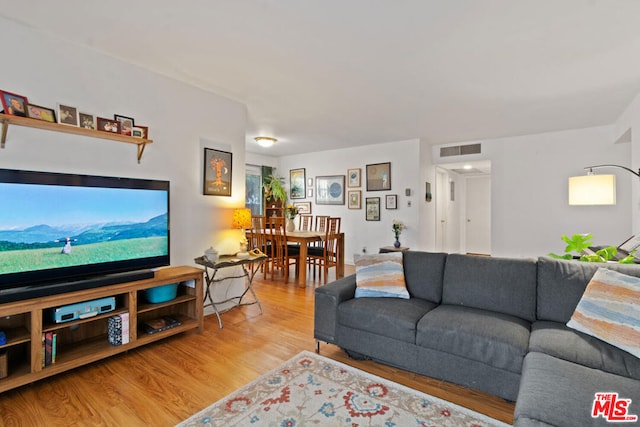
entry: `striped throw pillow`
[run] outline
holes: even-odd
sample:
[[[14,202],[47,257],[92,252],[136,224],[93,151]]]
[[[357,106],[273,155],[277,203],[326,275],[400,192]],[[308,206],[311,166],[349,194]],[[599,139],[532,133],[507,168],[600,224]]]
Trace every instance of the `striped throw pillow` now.
[[[567,326],[597,338],[630,353],[636,357],[640,357],[640,278],[626,275],[607,269],[599,268],[589,283]]]
[[[401,252],[394,252],[372,255],[363,255],[355,254],[354,259],[356,267],[356,288],[355,297],[383,297],[402,298],[409,299],[409,294],[407,290],[404,276],[403,261],[403,256]]]

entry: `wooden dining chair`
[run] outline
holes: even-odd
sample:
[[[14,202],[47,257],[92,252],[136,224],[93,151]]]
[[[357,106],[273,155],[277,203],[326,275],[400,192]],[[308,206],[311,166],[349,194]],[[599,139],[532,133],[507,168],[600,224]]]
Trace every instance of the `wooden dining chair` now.
[[[327,220],[331,217],[329,216],[325,216],[317,215],[315,221],[315,231],[325,232],[326,228]]]
[[[299,225],[298,229],[301,231],[312,231],[313,215],[307,214],[300,214],[299,217]]]
[[[269,230],[270,249],[269,266],[271,273],[271,278],[273,281],[276,270],[283,272],[285,282],[288,278],[291,263],[295,265],[295,276],[298,277],[299,259],[299,251],[288,245],[286,231],[286,223],[284,217],[270,217],[266,219]]]
[[[252,217],[251,228],[248,234],[248,250],[258,249],[266,255],[270,257],[271,248],[265,233],[266,225],[266,216],[257,215]],[[265,278],[268,272],[268,262],[264,262],[260,264],[260,268]]]
[[[266,216],[257,215],[251,217],[251,228],[249,231],[249,239],[248,250],[258,249],[266,254],[267,245],[267,241],[265,236],[264,231],[266,227]]]
[[[321,246],[311,247],[308,250],[308,263],[313,266],[313,273],[315,279],[315,270],[317,266],[319,270],[319,278],[321,278],[324,271],[324,283],[326,284],[328,280],[328,274],[329,268],[336,268],[336,275],[337,277],[338,256],[338,242],[341,224],[341,218],[337,217],[331,217],[326,220],[325,235],[323,240]]]

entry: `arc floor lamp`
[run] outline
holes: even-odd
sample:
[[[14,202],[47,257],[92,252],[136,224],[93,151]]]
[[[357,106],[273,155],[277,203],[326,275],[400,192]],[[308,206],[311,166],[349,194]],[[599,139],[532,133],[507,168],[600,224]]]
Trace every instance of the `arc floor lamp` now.
[[[569,205],[616,205],[616,194],[615,175],[610,174],[606,175],[597,175],[593,173],[593,169],[604,168],[619,168],[628,171],[640,179],[640,169],[636,172],[624,166],[604,164],[606,165],[597,165],[585,167],[588,175],[571,177],[569,179]]]

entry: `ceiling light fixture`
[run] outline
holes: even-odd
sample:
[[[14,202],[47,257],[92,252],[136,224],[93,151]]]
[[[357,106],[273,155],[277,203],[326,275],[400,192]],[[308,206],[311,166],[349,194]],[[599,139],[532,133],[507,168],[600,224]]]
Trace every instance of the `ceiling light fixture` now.
[[[267,148],[272,146],[277,140],[276,138],[260,136],[254,138],[257,143],[261,146]]]

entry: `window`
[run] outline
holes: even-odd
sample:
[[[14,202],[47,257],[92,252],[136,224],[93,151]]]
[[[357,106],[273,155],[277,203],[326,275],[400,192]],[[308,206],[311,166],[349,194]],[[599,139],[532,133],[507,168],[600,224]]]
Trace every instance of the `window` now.
[[[262,179],[262,169],[260,166],[252,165],[246,165],[246,183],[245,187],[246,191],[246,200],[245,207],[250,208],[253,215],[263,215]]]

